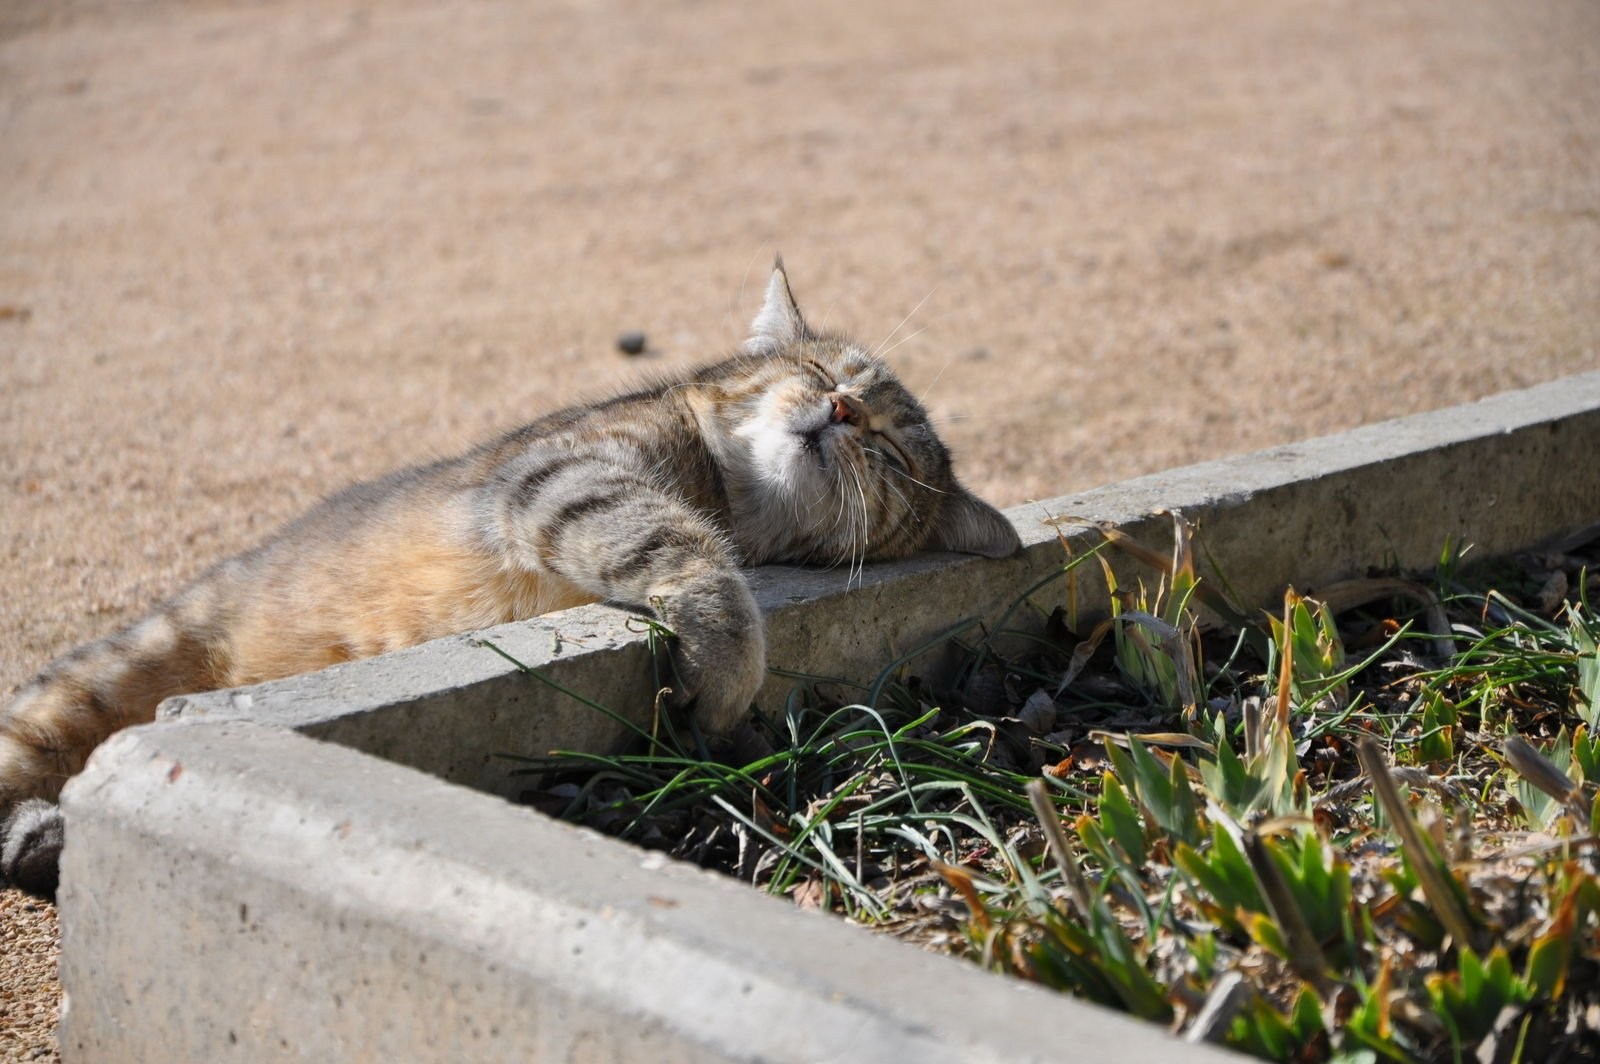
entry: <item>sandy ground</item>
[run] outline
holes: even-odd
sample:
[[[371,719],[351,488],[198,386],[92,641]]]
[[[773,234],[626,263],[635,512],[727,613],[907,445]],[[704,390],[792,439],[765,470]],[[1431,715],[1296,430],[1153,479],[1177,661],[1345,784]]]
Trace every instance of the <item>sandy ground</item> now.
[[[218,557],[244,548],[333,488],[399,464],[444,454],[543,410],[724,351],[740,338],[771,255],[781,249],[809,314],[875,343],[905,320],[891,358],[942,420],[969,484],[1002,505],[1464,400],[1600,365],[1600,8],[1591,2],[1123,2],[836,0],[789,6],[675,2],[87,3],[10,0],[0,14],[0,692],[76,642],[111,629]],[[6,894],[0,913],[0,1054],[51,1054],[50,914]],[[653,354],[630,361],[613,344],[626,328],[648,332]]]

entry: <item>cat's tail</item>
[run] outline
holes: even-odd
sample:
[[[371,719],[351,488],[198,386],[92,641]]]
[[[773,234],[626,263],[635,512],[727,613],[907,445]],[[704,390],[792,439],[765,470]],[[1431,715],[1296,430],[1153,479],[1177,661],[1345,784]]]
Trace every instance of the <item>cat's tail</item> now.
[[[46,896],[53,893],[62,832],[54,801],[67,780],[81,769],[94,748],[118,729],[152,720],[158,703],[171,695],[214,688],[225,667],[220,644],[223,573],[215,572],[151,614],[107,638],[81,646],[51,663],[0,712],[0,880]]]
[[[64,843],[64,825],[59,806],[43,799],[33,798],[20,803],[0,824],[0,884],[9,884],[41,897],[53,898],[58,885],[60,853]]]

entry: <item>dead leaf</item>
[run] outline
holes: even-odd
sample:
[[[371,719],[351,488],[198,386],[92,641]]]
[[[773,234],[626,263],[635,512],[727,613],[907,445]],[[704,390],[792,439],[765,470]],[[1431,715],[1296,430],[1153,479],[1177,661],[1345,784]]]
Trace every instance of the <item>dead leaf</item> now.
[[[936,863],[933,867],[949,886],[961,896],[973,918],[983,931],[987,932],[991,926],[988,913],[977,892],[970,874],[958,866],[941,863]]]
[[[1031,694],[1018,713],[1018,717],[1027,728],[1036,735],[1045,735],[1053,729],[1057,713],[1055,701],[1048,692],[1040,689]]]
[[[828,891],[820,876],[813,876],[795,887],[791,895],[797,907],[806,910],[814,910],[826,908],[828,901]]]

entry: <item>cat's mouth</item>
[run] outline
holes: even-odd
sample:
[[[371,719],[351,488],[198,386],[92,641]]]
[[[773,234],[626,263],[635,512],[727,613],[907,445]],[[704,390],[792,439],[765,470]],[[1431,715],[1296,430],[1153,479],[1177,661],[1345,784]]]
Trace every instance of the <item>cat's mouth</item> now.
[[[857,427],[864,415],[859,400],[838,394],[825,397],[825,405],[805,426],[791,429],[799,440],[802,453],[813,457],[824,472],[829,468],[832,452],[836,450],[844,438],[858,431]]]
[[[829,465],[828,449],[824,441],[824,436],[831,426],[827,422],[814,427],[795,431],[795,435],[799,439],[801,452],[815,460],[820,468],[826,472]]]
[[[830,419],[820,421],[793,431],[800,444],[801,453],[812,458],[823,471],[827,471],[834,462],[838,461],[837,451],[852,430],[850,426],[841,425]]]

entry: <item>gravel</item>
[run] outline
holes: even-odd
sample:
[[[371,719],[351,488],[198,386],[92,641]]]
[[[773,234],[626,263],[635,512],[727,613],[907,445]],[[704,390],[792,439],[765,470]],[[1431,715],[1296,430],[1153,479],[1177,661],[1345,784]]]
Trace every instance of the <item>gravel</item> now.
[[[663,372],[731,350],[754,309],[768,262],[781,249],[810,319],[874,343],[911,312],[883,350],[943,426],[967,485],[1002,506],[1450,404],[1600,366],[1599,7],[1588,0],[1332,5],[1311,0],[1076,5],[1014,0],[1002,16],[958,0],[827,1],[758,15],[686,5],[562,7],[530,20],[519,4],[286,0],[243,4],[0,3],[0,68],[6,88],[0,226],[0,699],[51,656],[108,631],[345,483],[458,450],[554,406],[636,385],[640,361],[615,356],[618,323],[649,323]],[[6,893],[0,906],[3,1054],[53,1053],[53,913]]]
[[[0,1061],[59,1061],[55,1038],[60,992],[54,976],[59,953],[59,930],[54,906],[12,889],[0,889]]]

